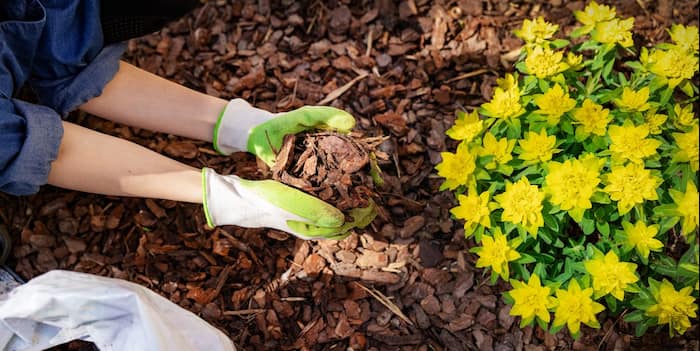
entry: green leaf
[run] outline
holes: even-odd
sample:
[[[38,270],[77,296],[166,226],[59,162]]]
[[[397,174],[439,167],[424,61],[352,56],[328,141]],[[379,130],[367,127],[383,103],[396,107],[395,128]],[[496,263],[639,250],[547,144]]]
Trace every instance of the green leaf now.
[[[516,275],[516,276],[520,277],[520,279],[524,281],[528,281],[530,277],[530,274],[526,267],[522,264],[517,263],[513,265],[513,270]]]
[[[602,77],[609,85],[613,83],[609,80],[611,71],[612,71],[615,61],[614,56],[611,60],[606,63],[603,69]]]
[[[515,68],[520,72],[526,74],[528,73],[527,69],[524,62],[518,62],[517,64],[516,62]]]
[[[569,35],[569,37],[573,39],[581,37],[583,35],[587,34],[587,28],[584,26],[580,26],[582,27],[578,27],[572,31]],[[579,51],[581,50],[585,50],[585,47],[584,49],[582,45],[579,49]],[[590,41],[585,41],[584,44],[589,43],[593,43]]]
[[[521,253],[521,257],[517,260],[515,262],[519,264],[527,264],[531,263],[536,262],[536,259],[530,255],[525,253]]]
[[[645,317],[644,315],[644,311],[640,310],[636,310],[632,312],[625,315],[623,319],[627,322],[631,323],[634,322],[634,323],[642,321]]]
[[[648,329],[650,327],[654,325],[656,325],[656,323],[655,319],[646,319],[640,323],[636,325],[635,332],[636,336],[639,337],[643,335]]]
[[[543,217],[546,226],[551,229],[555,232],[559,232],[559,224],[555,217],[550,214],[544,214]]]
[[[670,99],[673,93],[673,89],[672,89],[669,87],[668,87],[661,93],[659,104],[661,105],[665,105]]]
[[[553,335],[560,331],[566,324],[565,322],[564,324],[557,326],[556,327],[553,323],[550,328],[549,333]]]
[[[569,45],[570,42],[568,40],[564,39],[557,39],[553,41],[552,40],[551,44],[553,47],[558,49],[566,46]]]
[[[553,242],[553,239],[548,230],[544,229],[545,230],[539,230],[538,233],[538,238],[541,238],[545,243],[550,244]]]
[[[630,68],[637,71],[643,71],[644,69],[640,62],[636,61],[628,61],[630,62],[626,62],[625,65]]]
[[[596,222],[596,227],[600,233],[604,235],[605,237],[609,236],[610,232],[610,227],[608,222]]]
[[[692,83],[688,80],[684,80],[679,86],[680,90],[684,92],[687,96],[692,97],[695,95],[695,92],[693,88]]]
[[[538,263],[535,267],[533,271],[533,274],[537,274],[541,279],[543,282],[545,279],[546,276],[547,278],[547,274],[545,266],[543,263]]]
[[[607,305],[611,312],[615,313],[617,310],[617,300],[613,296],[608,294],[608,295],[605,296],[605,301]]]
[[[552,246],[559,248],[563,248],[565,247],[565,243],[561,240],[558,237]]]
[[[592,221],[594,220],[588,218],[584,218],[581,222],[580,224],[581,228],[584,233],[584,234],[588,235],[594,232],[595,228],[595,221]]]
[[[659,235],[663,234],[667,232],[671,229],[678,223],[679,219],[679,217],[675,216],[671,217],[666,217],[661,220],[659,224]]]
[[[609,204],[612,202],[611,201],[608,194],[601,191],[596,191],[591,198],[591,201],[596,203],[603,204]]]

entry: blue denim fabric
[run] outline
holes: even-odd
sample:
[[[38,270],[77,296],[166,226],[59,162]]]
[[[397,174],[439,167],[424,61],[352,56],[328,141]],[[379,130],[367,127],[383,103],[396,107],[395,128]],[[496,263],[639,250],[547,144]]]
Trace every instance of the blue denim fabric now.
[[[51,162],[56,159],[63,132],[60,118],[90,99],[100,95],[104,86],[111,80],[118,69],[119,59],[125,48],[125,44],[117,44],[103,48],[103,37],[100,24],[99,0],[1,0],[0,5],[0,191],[16,195],[27,195],[37,192],[40,186],[46,183]],[[30,104],[13,98],[16,91],[27,82],[36,92],[41,105]]]

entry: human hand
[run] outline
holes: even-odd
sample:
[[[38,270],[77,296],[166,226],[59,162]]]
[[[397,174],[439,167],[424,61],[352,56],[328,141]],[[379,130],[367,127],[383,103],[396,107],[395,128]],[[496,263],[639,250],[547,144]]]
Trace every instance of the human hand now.
[[[284,231],[303,239],[341,239],[347,236],[351,228],[367,226],[375,217],[377,211],[372,203],[369,207],[349,211],[353,221],[347,222],[342,212],[324,201],[276,181],[270,180],[255,181],[242,179],[234,175],[222,176],[211,169],[205,168],[201,171],[204,195],[204,208],[208,224],[212,226],[219,225],[236,225],[249,228],[266,227]]]
[[[342,133],[348,133],[355,125],[355,117],[344,111],[336,108],[323,106],[306,106],[289,112],[279,113],[272,113],[254,107],[241,99],[235,99],[230,101],[220,117],[215,127],[213,140],[214,146],[220,153],[229,154],[235,151],[248,151],[256,155],[270,167],[274,164],[277,152],[281,147],[285,136],[308,130],[320,129],[325,130],[332,130]]]

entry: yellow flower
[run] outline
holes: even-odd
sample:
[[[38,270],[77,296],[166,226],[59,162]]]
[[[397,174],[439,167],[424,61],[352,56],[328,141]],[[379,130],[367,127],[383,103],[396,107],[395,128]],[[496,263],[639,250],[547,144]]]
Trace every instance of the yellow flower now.
[[[640,204],[647,200],[657,200],[658,196],[655,189],[662,183],[662,179],[652,175],[651,171],[644,168],[643,164],[630,163],[625,166],[617,166],[613,165],[610,173],[603,175],[603,180],[607,186],[602,190],[608,193],[613,201],[617,201],[617,205],[619,214],[623,215],[630,211],[636,204]]]
[[[621,301],[624,300],[624,290],[629,285],[634,283],[639,280],[635,273],[637,265],[633,263],[624,262],[620,262],[618,257],[614,251],[609,251],[604,257],[600,255],[584,262],[584,266],[587,272],[592,276],[593,282],[593,288],[596,294],[596,298],[609,294]]]
[[[475,157],[470,151],[467,144],[463,142],[457,147],[456,153],[445,152],[441,152],[442,162],[435,167],[438,172],[438,175],[446,179],[441,187],[441,189],[448,189],[452,190],[461,185],[465,185],[475,169]]]
[[[594,28],[597,23],[612,20],[616,15],[616,9],[605,5],[600,5],[593,1],[582,11],[575,11],[574,15],[578,21],[584,25],[583,34],[590,32]]]
[[[640,112],[648,110],[650,107],[648,103],[649,93],[649,88],[645,86],[641,89],[639,91],[635,91],[628,87],[624,87],[621,98],[617,99],[614,99],[615,104],[619,106],[623,111],[628,111],[632,112],[636,111]]]
[[[478,225],[488,228],[490,227],[489,192],[486,191],[478,195],[471,191],[466,195],[458,195],[459,206],[452,208],[450,212],[457,218],[465,220],[464,228],[466,235],[470,235]]]
[[[584,210],[592,207],[590,200],[597,188],[600,182],[599,173],[599,160],[594,156],[581,160],[571,159],[561,163],[552,161],[548,165],[548,172],[543,189],[550,197],[550,202],[555,205],[559,206],[562,210],[568,211],[578,223],[582,218]]]
[[[554,125],[558,124],[561,116],[575,107],[576,101],[570,98],[568,92],[564,91],[559,84],[556,84],[543,94],[535,97],[534,102],[540,109],[536,111],[543,115],[547,116],[548,124],[550,125]]]
[[[578,55],[573,53],[574,52],[568,52],[567,55],[566,59],[567,63],[572,69],[577,70],[579,69],[583,59],[582,55]]]
[[[700,147],[698,138],[700,131],[697,123],[688,133],[672,133],[678,147],[678,150],[676,151],[672,160],[674,162],[689,162],[692,168],[697,172],[700,167],[699,152]]]
[[[553,307],[555,303],[554,299],[551,295],[551,288],[541,285],[541,281],[537,274],[532,274],[527,284],[514,280],[511,281],[512,288],[508,293],[514,301],[512,309],[510,311],[510,316],[521,316],[523,321],[522,325],[528,324],[536,317],[547,324],[550,320],[550,314],[548,309]]]
[[[679,104],[674,104],[674,124],[680,129],[686,129],[698,124],[698,120],[693,112],[693,105],[689,104],[683,107]]]
[[[689,54],[683,50],[677,47],[673,47],[668,50],[661,50],[657,49],[653,50],[649,55],[645,49],[639,59],[645,67],[651,72],[669,80],[669,86],[673,88],[685,79],[691,79],[698,69],[698,57],[694,55]]]
[[[635,248],[639,255],[646,260],[651,250],[652,251],[661,251],[660,249],[664,247],[663,243],[655,238],[658,232],[658,225],[655,224],[647,226],[643,221],[637,221],[634,225],[624,220],[622,223],[626,238],[626,245],[630,248]]]
[[[634,18],[631,17],[624,20],[622,20],[615,18],[608,21],[596,23],[595,28],[591,36],[592,39],[598,42],[606,44],[613,44],[617,43],[624,47],[630,47],[634,44],[631,31],[634,25]]]
[[[498,87],[504,90],[514,89],[518,88],[516,80],[514,75],[509,73],[504,76],[505,77],[499,78],[498,77],[496,81]]]
[[[698,227],[700,212],[700,194],[699,194],[696,186],[692,180],[689,180],[686,185],[686,189],[685,194],[675,189],[669,189],[669,193],[676,205],[678,213],[683,220],[682,223],[682,234],[686,235],[694,231]]]
[[[657,318],[659,324],[668,324],[671,331],[675,331],[679,334],[683,334],[691,325],[689,318],[695,318],[698,307],[695,302],[695,298],[691,295],[693,287],[684,287],[679,291],[674,288],[672,284],[664,278],[658,289],[652,288],[652,295],[657,303],[646,309],[646,315]]]
[[[685,26],[678,24],[674,24],[669,32],[672,40],[675,42],[678,47],[687,52],[697,54],[700,44],[700,36],[699,31],[697,26]]]
[[[513,31],[516,36],[522,39],[527,43],[540,43],[551,38],[555,34],[559,27],[560,26],[546,22],[542,16],[541,16],[534,20],[530,20],[526,19],[524,20],[520,29]]]
[[[661,134],[662,131],[661,126],[665,123],[669,116],[662,114],[656,114],[655,111],[648,111],[645,115],[645,122],[649,129],[650,134],[655,135]]]
[[[483,138],[483,146],[478,150],[479,156],[494,156],[493,160],[484,167],[488,169],[495,169],[500,164],[505,164],[513,159],[511,153],[515,145],[516,140],[510,140],[506,138],[502,138],[497,140],[493,134],[487,131]]]
[[[557,289],[556,294],[557,297],[555,301],[556,306],[553,327],[558,327],[566,324],[571,334],[576,338],[580,329],[580,324],[583,323],[593,328],[600,328],[599,323],[595,315],[605,309],[602,305],[591,299],[593,292],[592,288],[581,289],[576,279],[571,279],[567,290]]]
[[[580,131],[577,130],[577,133],[581,133],[586,135],[593,134],[600,136],[605,136],[607,126],[612,119],[609,115],[609,110],[602,107],[602,106],[595,103],[589,99],[585,99],[581,107],[574,110],[573,114],[574,124],[578,124]]]
[[[511,119],[519,116],[525,112],[525,110],[520,102],[520,92],[516,84],[513,85],[506,89],[501,88],[500,86],[495,88],[493,97],[491,101],[483,104],[481,106],[485,111],[487,115],[498,118],[507,119]],[[507,81],[503,84],[508,84]]]
[[[508,262],[516,260],[521,256],[514,247],[511,247],[507,240],[505,235],[503,235],[499,227],[493,232],[493,237],[486,235],[482,236],[482,247],[478,247],[474,251],[480,256],[476,263],[476,268],[489,267],[504,280],[507,280],[509,276],[509,271]]]
[[[632,120],[626,120],[623,126],[612,125],[609,129],[609,135],[611,140],[611,144],[609,148],[612,153],[613,161],[617,161],[622,159],[641,164],[644,158],[657,154],[656,149],[661,145],[661,141],[654,139],[646,139],[649,134],[649,129],[648,125],[644,124],[638,126],[634,126]]]
[[[468,113],[461,111],[457,111],[457,118],[454,125],[445,132],[451,138],[457,140],[464,140],[468,142],[474,139],[483,129],[483,121],[479,117],[478,113],[475,109],[472,113]]]
[[[526,132],[525,139],[519,140],[519,145],[522,150],[520,152],[519,158],[530,163],[545,162],[551,160],[553,153],[556,153],[561,150],[554,148],[556,144],[556,135],[548,136],[546,130],[542,129],[540,133],[530,132]]]
[[[536,185],[530,185],[529,180],[525,176],[513,184],[506,180],[506,191],[493,197],[503,209],[501,219],[515,224],[519,224],[536,238],[538,229],[543,226],[544,222],[542,213],[544,194]]]
[[[533,49],[529,49],[527,56],[525,59],[525,65],[528,73],[540,78],[546,78],[566,70],[568,67],[567,63],[562,61],[563,59],[563,52],[556,52],[548,48],[538,46]]]

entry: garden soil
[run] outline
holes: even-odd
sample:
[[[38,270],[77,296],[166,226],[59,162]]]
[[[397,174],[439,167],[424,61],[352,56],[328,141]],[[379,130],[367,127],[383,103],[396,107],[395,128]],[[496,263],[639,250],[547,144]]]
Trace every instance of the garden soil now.
[[[525,19],[543,15],[568,34],[576,24],[572,12],[584,8],[584,1],[466,1],[386,0],[364,1],[239,1],[211,0],[158,33],[130,41],[125,59],[141,68],[205,93],[227,99],[238,97],[269,111],[282,111],[322,103],[347,110],[357,118],[356,132],[373,140],[384,185],[371,189],[380,210],[373,224],[341,241],[302,241],[279,231],[228,226],[208,229],[200,206],[159,200],[97,196],[45,186],[36,196],[18,198],[0,194],[0,222],[13,232],[15,245],[10,264],[26,280],[52,269],[65,269],[130,280],[153,290],[218,327],[244,350],[654,350],[698,350],[697,318],[684,337],[669,338],[667,328],[652,330],[642,338],[633,337],[634,328],[617,317],[601,314],[601,329],[583,328],[582,338],[574,342],[565,330],[551,336],[538,328],[521,328],[500,296],[507,284],[488,285],[489,276],[475,266],[476,257],[467,250],[475,243],[465,240],[461,223],[450,218],[449,209],[456,205],[452,193],[438,191],[441,181],[434,170],[442,151],[455,149],[456,143],[445,136],[457,109],[473,110],[490,97],[497,77],[509,72],[522,44],[512,33]],[[68,120],[132,141],[196,167],[210,167],[223,174],[236,174],[249,179],[272,178],[274,172],[248,154],[218,155],[208,143],[128,127],[75,112]],[[635,43],[639,48],[667,39],[671,22],[698,26],[698,0],[626,0],[613,3],[622,17],[635,16]],[[354,195],[343,199],[337,186],[321,195],[356,206]],[[61,350],[90,349],[83,343],[72,343]],[[366,176],[352,184],[373,184]]]

